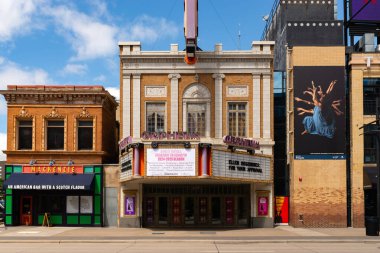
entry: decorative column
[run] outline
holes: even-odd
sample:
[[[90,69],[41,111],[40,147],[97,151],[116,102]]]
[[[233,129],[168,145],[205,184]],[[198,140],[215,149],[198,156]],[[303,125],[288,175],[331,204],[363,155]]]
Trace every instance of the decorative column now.
[[[140,104],[140,99],[141,95],[140,90],[140,82],[141,74],[133,74],[133,103],[132,107],[133,115],[133,138],[135,138],[139,139],[140,137],[140,109],[141,111]]]
[[[202,149],[202,176],[206,176],[208,175],[207,171],[207,167],[208,153],[208,148],[204,146]]]
[[[271,99],[272,95],[271,90],[271,74],[264,74],[263,77],[263,128],[263,138],[267,139],[271,139]]]
[[[257,139],[261,138],[261,83],[260,78],[261,80],[260,74],[253,74],[253,90],[252,88],[253,96],[253,114],[252,118],[253,122],[253,138]]]
[[[215,80],[215,138],[219,138],[220,139],[222,138],[223,130],[223,121],[222,123],[223,115],[223,107],[222,109],[223,103],[222,89],[223,87],[223,80],[226,76],[223,74],[213,74],[213,76],[212,76]]]
[[[131,122],[131,112],[130,108],[131,102],[131,78],[130,74],[124,74],[123,77],[123,96],[122,94],[123,99],[122,104],[123,104],[122,108],[123,112],[122,119],[123,119],[122,134],[121,139],[131,135],[131,128],[130,130]]]
[[[178,81],[181,77],[181,75],[179,74],[169,74],[168,77],[171,81],[171,130],[172,132],[176,132],[179,130],[178,123],[179,119],[178,114],[179,116],[178,107],[179,107],[178,100]]]
[[[133,155],[134,155],[133,159],[134,163],[134,176],[140,176],[140,146],[139,144],[135,144],[133,148]]]

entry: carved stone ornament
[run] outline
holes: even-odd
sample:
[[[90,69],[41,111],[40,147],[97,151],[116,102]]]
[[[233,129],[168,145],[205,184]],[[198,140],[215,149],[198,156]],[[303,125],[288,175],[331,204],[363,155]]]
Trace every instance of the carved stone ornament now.
[[[45,117],[50,118],[64,118],[64,116],[59,114],[56,108],[54,107],[52,107],[52,109],[51,113],[45,116]]]
[[[83,107],[81,113],[76,117],[79,118],[92,118],[92,116],[85,107]]]
[[[166,97],[167,95],[167,91],[165,86],[146,86],[145,89],[145,97]]]
[[[242,85],[244,86],[228,86],[227,89],[227,96],[230,97],[248,97],[248,86]]]
[[[17,114],[17,118],[33,118],[33,116],[28,113],[24,106],[23,106],[20,111],[18,115]]]
[[[211,98],[211,94],[207,87],[201,84],[196,83],[191,85],[187,88],[186,89],[184,93],[183,98],[193,99],[196,98]]]

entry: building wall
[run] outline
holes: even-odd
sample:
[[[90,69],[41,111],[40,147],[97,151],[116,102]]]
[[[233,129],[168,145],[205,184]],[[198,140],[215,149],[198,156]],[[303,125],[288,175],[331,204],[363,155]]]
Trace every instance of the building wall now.
[[[364,96],[363,91],[363,78],[380,78],[380,54],[369,54],[355,53],[351,55],[350,66],[351,66],[350,79],[350,102],[351,100],[350,114],[351,118],[350,123],[351,133],[350,131],[351,141],[350,146],[351,152],[352,202],[352,218],[354,227],[364,227],[364,196],[363,181],[364,159],[364,142],[363,129],[360,129],[363,125],[375,121],[375,115],[364,115],[363,104],[363,100]],[[368,57],[372,58],[368,67],[367,63]]]
[[[295,110],[293,113],[294,99],[293,89],[294,88],[292,67],[299,66],[345,66],[344,47],[295,47],[289,49],[288,76],[288,110],[289,114],[288,119],[289,145],[288,143],[290,174],[290,225],[297,227],[346,227],[347,223],[346,171],[346,160],[295,160],[293,155],[294,153],[294,118]]]

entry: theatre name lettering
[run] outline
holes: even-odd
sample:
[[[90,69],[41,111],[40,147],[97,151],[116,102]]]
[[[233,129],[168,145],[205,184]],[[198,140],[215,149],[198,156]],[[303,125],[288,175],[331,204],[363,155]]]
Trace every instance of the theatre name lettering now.
[[[38,166],[23,166],[23,170],[22,173],[30,173],[49,174],[83,174],[83,166],[58,166],[60,165],[54,166],[45,165],[42,165]]]
[[[260,144],[259,142],[255,140],[237,137],[229,135],[223,137],[223,142],[231,146],[237,147],[254,150],[259,150],[260,148]]]
[[[147,140],[165,141],[176,140],[200,141],[200,136],[198,133],[178,132],[173,132],[167,131],[169,132],[143,132],[141,136],[142,139]]]
[[[260,164],[258,163],[242,161],[234,160],[228,160],[228,165],[229,163],[228,169],[231,171],[244,171],[256,173],[262,173],[262,169],[260,168]]]

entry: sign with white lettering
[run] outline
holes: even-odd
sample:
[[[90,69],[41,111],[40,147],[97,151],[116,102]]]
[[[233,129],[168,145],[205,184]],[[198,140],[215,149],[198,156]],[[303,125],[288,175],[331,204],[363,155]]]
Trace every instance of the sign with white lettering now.
[[[270,180],[271,164],[271,159],[267,157],[263,157],[255,156],[247,154],[241,154],[224,151],[216,150],[212,150],[212,175],[217,177],[236,178],[242,179],[263,180]]]
[[[147,176],[196,176],[195,163],[195,149],[147,149]]]
[[[223,142],[227,144],[232,146],[239,147],[247,149],[259,150],[260,149],[260,145],[258,141],[253,140],[244,138],[236,137],[229,135],[223,137]]]
[[[133,151],[131,151],[122,156],[120,162],[121,160],[121,165],[120,180],[127,179],[125,178],[132,177],[132,172],[133,172],[132,168],[133,160]]]
[[[9,184],[8,186],[7,184],[7,189],[20,190],[87,190],[87,188],[89,188],[84,185],[72,185],[68,184],[56,185],[45,185],[39,184],[35,185],[19,184]]]
[[[201,136],[197,133],[179,132],[143,132],[141,136],[142,139],[145,140],[168,141],[175,140],[199,141]]]

